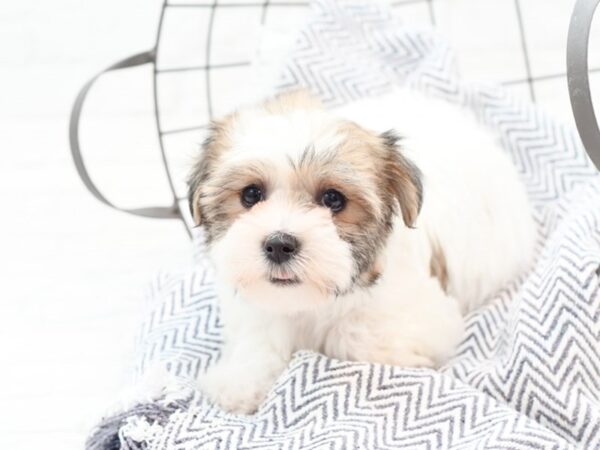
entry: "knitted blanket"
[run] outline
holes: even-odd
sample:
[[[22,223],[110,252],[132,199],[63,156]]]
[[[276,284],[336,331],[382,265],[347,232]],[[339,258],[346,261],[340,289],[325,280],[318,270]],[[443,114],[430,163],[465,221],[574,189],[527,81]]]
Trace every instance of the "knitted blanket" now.
[[[281,90],[306,85],[328,105],[333,106],[366,96],[382,94],[401,84],[473,109],[481,122],[494,131],[517,168],[528,193],[539,232],[535,268],[494,296],[484,307],[467,317],[467,333],[454,358],[439,371],[333,360],[317,353],[299,351],[279,378],[256,414],[241,417],[221,411],[194,388],[194,380],[219,358],[221,344],[219,314],[210,267],[199,250],[198,264],[185,273],[160,273],[149,290],[151,309],[143,323],[137,359],[140,376],[161,365],[186,388],[175,394],[166,392],[151,401],[139,403],[101,422],[87,442],[88,449],[210,449],[485,448],[600,448],[600,179],[573,130],[558,123],[531,104],[513,97],[502,88],[462,82],[450,47],[433,33],[404,26],[382,5],[365,0],[318,0],[282,72]]]

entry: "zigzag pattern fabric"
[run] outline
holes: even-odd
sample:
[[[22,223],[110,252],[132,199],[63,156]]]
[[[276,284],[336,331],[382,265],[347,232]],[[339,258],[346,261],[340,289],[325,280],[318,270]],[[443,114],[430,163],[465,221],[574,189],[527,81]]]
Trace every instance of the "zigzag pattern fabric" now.
[[[600,448],[600,177],[587,157],[574,131],[558,124],[533,105],[512,97],[502,88],[462,83],[450,48],[433,33],[404,26],[378,2],[319,0],[283,71],[280,90],[307,85],[329,105],[338,105],[361,97],[385,93],[397,85],[405,85],[471,108],[482,122],[494,130],[513,159],[528,190],[539,230],[537,263],[532,271],[496,295],[486,306],[468,317],[468,332],[455,358],[440,371],[338,361],[307,351],[297,354],[254,416],[234,416],[221,411],[196,391],[178,411],[163,420],[150,423],[142,414],[132,415],[119,430],[122,448],[176,449],[212,449],[485,448]],[[142,328],[138,369],[142,373],[158,363],[189,384],[218,358],[221,345],[219,315],[210,270],[201,257],[198,266],[184,274],[160,274],[149,291],[152,309]]]

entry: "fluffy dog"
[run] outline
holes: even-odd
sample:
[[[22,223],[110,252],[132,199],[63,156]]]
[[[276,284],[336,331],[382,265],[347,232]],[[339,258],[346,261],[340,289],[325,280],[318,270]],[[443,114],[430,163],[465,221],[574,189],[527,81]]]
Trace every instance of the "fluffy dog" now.
[[[242,109],[213,124],[190,180],[190,205],[196,222],[203,226],[210,257],[215,265],[225,344],[220,361],[200,378],[200,388],[215,402],[230,412],[249,413],[255,411],[296,350],[313,349],[335,358],[414,367],[438,367],[451,357],[463,334],[463,315],[484,302],[488,297],[528,267],[533,254],[535,231],[526,195],[512,163],[467,112],[402,90],[385,97],[361,101],[330,112],[305,93],[297,92],[277,97],[258,106]]]

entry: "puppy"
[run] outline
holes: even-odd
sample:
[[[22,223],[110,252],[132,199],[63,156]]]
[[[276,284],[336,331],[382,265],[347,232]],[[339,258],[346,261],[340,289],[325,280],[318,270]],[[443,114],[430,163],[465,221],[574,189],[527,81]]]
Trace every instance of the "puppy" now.
[[[326,111],[318,102],[302,91],[281,95],[258,106],[240,110],[214,123],[190,178],[189,202],[196,222],[203,227],[209,253],[216,270],[225,344],[220,361],[200,378],[200,389],[225,410],[237,413],[254,413],[297,349],[313,349],[333,358],[414,367],[437,368],[451,357],[463,334],[463,316],[528,267],[533,254],[535,231],[525,191],[510,160],[465,111],[401,90],[386,97],[361,101],[335,111]]]

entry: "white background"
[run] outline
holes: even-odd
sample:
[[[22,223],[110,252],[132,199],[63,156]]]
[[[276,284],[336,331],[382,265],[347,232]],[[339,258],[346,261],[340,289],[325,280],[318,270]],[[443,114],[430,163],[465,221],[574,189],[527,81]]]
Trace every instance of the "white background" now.
[[[161,1],[157,0],[32,0],[25,2],[4,0],[0,6],[0,233],[0,449],[81,449],[86,434],[103,410],[114,402],[129,373],[134,332],[142,304],[144,286],[158,268],[189,264],[189,241],[180,223],[141,219],[118,213],[96,202],[84,189],[70,161],[67,129],[69,109],[79,88],[96,71],[123,57],[153,46]],[[430,24],[432,4],[435,22],[458,49],[463,74],[469,78],[506,84],[521,96],[532,95],[526,79],[532,76],[535,100],[566,121],[571,121],[564,73],[564,44],[572,0],[492,0],[399,1],[396,10],[410,24]],[[82,130],[83,145],[95,179],[110,198],[125,206],[146,206],[170,201],[158,157],[150,94],[151,81],[146,68],[104,78],[91,95]],[[515,8],[520,7],[530,65],[528,72]],[[600,67],[600,53],[592,48],[590,66]]]
[[[70,107],[79,88],[92,74],[120,58],[153,46],[160,4],[157,0],[39,0],[0,2],[0,280],[0,449],[81,449],[85,432],[112,401],[127,376],[137,313],[141,305],[144,286],[157,269],[185,263],[189,254],[187,237],[180,223],[141,219],[114,212],[93,199],[80,183],[70,159],[67,130]],[[97,180],[112,198],[142,205],[169,201],[165,185],[158,169],[158,161],[143,155],[155,155],[155,136],[150,114],[149,79],[143,72],[103,81],[92,95],[83,136]],[[142,181],[157,193],[155,199],[133,198],[126,188]],[[133,155],[125,160],[128,170],[123,170],[118,151],[130,150]],[[134,163],[138,155],[142,161],[139,167]]]

